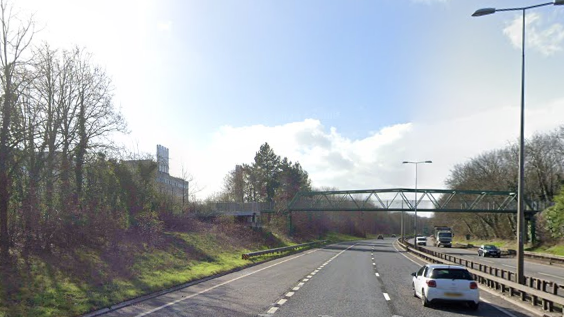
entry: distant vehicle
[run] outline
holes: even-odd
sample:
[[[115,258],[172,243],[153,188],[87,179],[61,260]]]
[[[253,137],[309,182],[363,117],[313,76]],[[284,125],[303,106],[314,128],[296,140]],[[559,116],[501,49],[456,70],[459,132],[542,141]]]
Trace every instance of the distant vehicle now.
[[[428,307],[437,302],[458,302],[465,303],[473,310],[478,309],[480,300],[478,286],[467,269],[461,266],[455,266],[436,264],[427,264],[416,272],[412,273],[412,284],[414,297],[420,297],[423,306]]]
[[[427,238],[425,237],[421,237],[421,236],[416,238],[416,245],[421,245],[426,246]]]
[[[435,243],[434,243],[436,247],[440,247],[441,246],[450,248],[452,245],[453,230],[449,227],[443,226],[435,226],[434,229],[434,239]]]
[[[391,237],[394,238],[397,236],[394,234],[392,234]]]
[[[377,237],[377,239],[384,239],[383,235],[381,234],[380,233]]]
[[[496,247],[497,246],[491,245],[481,245],[478,250],[478,255],[484,257],[490,256],[499,258],[501,255],[501,250]]]

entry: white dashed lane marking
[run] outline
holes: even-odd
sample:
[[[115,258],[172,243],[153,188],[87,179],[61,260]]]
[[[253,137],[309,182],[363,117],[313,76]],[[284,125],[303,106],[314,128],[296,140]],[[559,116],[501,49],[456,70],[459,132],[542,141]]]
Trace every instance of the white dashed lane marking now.
[[[343,253],[351,248],[356,245],[352,245],[347,248],[343,250],[328,260],[318,268],[311,273],[299,283],[289,292],[285,294],[285,298],[281,299],[273,305],[276,305],[272,307],[267,311],[267,315],[273,315],[281,306],[287,302],[289,298],[293,296],[299,289],[305,285],[305,282],[307,282],[325,266],[329,264],[332,260],[339,256]]]
[[[539,274],[551,277],[556,278],[562,279],[564,277],[560,276],[554,275],[546,273],[540,272],[537,273]]]
[[[383,293],[384,297],[387,301],[390,301],[390,297],[389,297],[388,293]]]

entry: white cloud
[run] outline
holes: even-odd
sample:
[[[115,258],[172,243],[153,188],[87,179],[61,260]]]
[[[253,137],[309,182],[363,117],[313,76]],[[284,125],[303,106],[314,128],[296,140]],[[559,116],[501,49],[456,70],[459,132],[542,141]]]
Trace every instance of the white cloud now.
[[[482,152],[503,147],[509,143],[518,140],[519,109],[517,105],[487,109],[483,112],[477,112],[470,116],[445,118],[439,121],[406,123],[389,126],[362,139],[351,139],[342,135],[334,128],[327,128],[318,120],[311,119],[272,127],[261,125],[242,127],[223,126],[214,136],[212,143],[200,153],[191,153],[193,169],[190,171],[203,189],[198,195],[201,199],[221,190],[224,176],[238,164],[251,163],[261,144],[268,142],[277,154],[292,161],[299,161],[308,173],[315,187],[334,187],[340,189],[359,189],[413,187],[414,173],[413,167],[400,164],[405,160],[432,160],[433,164],[419,168],[419,188],[444,188],[444,182],[454,166],[476,156]],[[564,123],[564,98],[543,105],[529,106],[526,113],[526,134],[529,136],[538,131],[549,131]],[[172,149],[177,145],[171,144]]]
[[[171,32],[172,30],[172,21],[166,21],[164,22],[159,22],[157,25],[158,30],[160,31],[167,32]]]
[[[526,15],[526,46],[541,52],[544,56],[549,56],[561,51],[564,43],[564,26],[559,23],[548,24],[547,22],[543,20],[541,15],[537,13],[531,13]],[[502,32],[507,36],[508,36],[514,46],[520,49],[522,42],[522,16],[517,16]]]

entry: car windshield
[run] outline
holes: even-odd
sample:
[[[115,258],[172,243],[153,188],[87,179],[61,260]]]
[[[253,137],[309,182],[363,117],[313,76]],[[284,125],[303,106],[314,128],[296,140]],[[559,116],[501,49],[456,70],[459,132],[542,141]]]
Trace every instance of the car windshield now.
[[[438,236],[441,237],[452,237],[452,234],[448,232],[443,232],[445,233],[439,233]]]
[[[497,250],[497,247],[496,247],[492,245],[486,245],[485,244],[484,249],[489,250]]]
[[[473,280],[472,276],[471,275],[467,270],[461,269],[444,268],[442,269],[434,269],[432,272],[430,277],[436,279],[454,279],[469,280]]]

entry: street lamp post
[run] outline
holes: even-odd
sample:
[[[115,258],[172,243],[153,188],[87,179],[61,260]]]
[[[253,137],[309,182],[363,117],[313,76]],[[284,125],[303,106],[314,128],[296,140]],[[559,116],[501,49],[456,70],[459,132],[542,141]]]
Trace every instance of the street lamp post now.
[[[415,191],[414,212],[414,239],[416,239],[417,235],[417,207],[418,203],[417,198],[417,183],[418,165],[421,164],[429,164],[433,162],[429,160],[427,161],[404,161],[401,163],[406,164],[414,164],[415,166]]]
[[[524,102],[525,90],[525,22],[526,10],[549,5],[564,5],[564,0],[555,0],[555,1],[526,7],[498,9],[494,8],[485,8],[475,11],[472,16],[477,17],[492,14],[496,12],[507,11],[522,11],[522,47],[521,80],[521,100],[520,123],[519,154],[518,186],[517,209],[517,238],[518,242],[517,259],[517,282],[520,284],[525,284],[524,271],[524,241],[525,223],[524,214],[525,210],[524,201],[524,162],[525,164],[524,128],[525,100]]]

